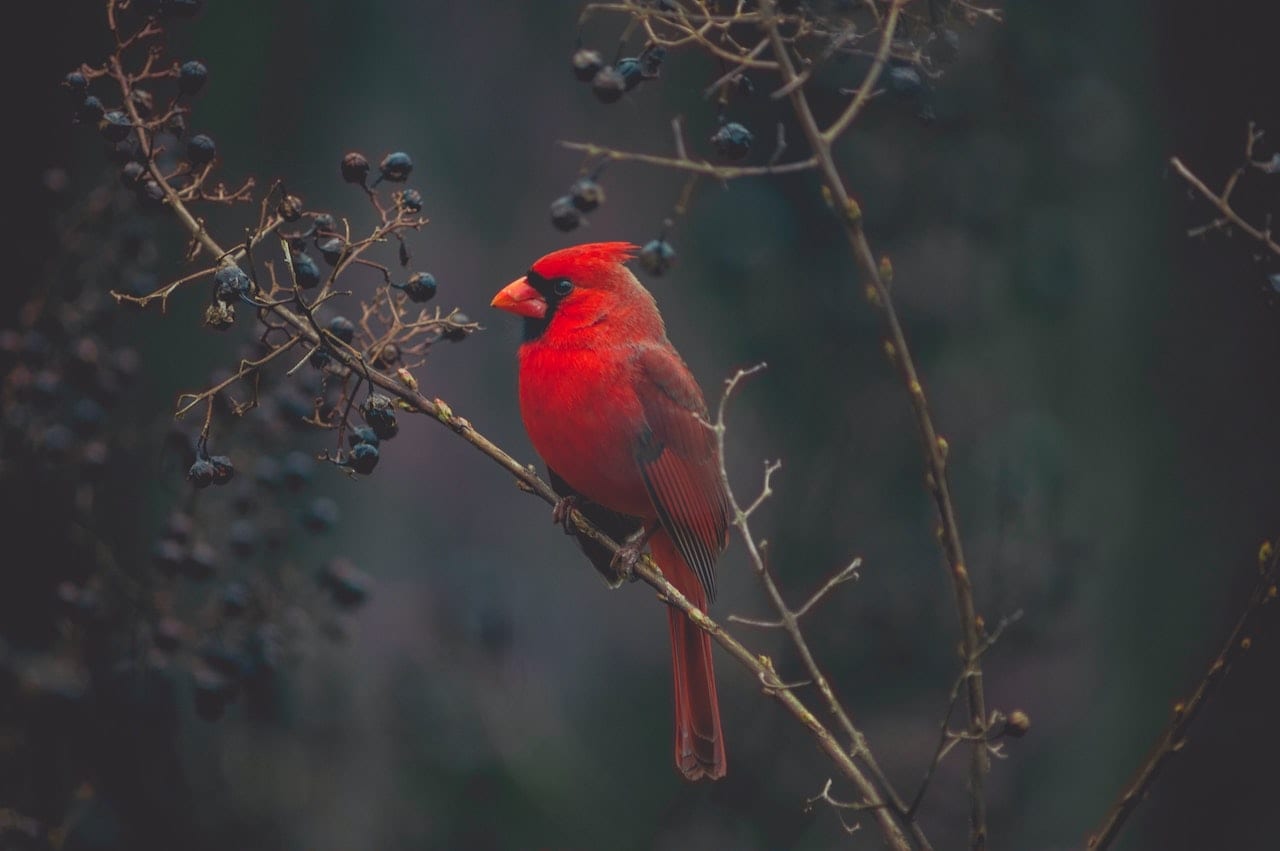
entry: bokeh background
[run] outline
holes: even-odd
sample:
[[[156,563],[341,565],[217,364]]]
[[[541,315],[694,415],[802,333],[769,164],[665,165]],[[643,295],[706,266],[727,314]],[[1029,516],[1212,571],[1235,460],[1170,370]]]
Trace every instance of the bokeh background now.
[[[1078,848],[1225,636],[1250,587],[1258,544],[1280,528],[1280,299],[1242,236],[1187,240],[1185,230],[1210,218],[1165,166],[1175,153],[1215,185],[1238,164],[1249,119],[1270,130],[1259,150],[1269,156],[1280,136],[1275,7],[1259,3],[1085,3],[1011,4],[1006,23],[962,31],[960,61],[933,91],[931,123],[911,104],[880,98],[837,152],[877,250],[893,256],[899,305],[951,456],[952,482],[982,613],[1024,613],[985,661],[989,705],[1029,712],[1034,729],[995,763],[989,783],[993,848]],[[877,848],[874,829],[846,837],[831,810],[803,806],[832,772],[810,740],[725,656],[717,661],[731,772],[717,785],[684,785],[672,769],[665,614],[641,584],[609,593],[548,516],[489,461],[432,423],[405,418],[374,476],[356,482],[325,466],[282,509],[289,518],[320,494],[337,502],[341,521],[328,533],[295,533],[280,550],[245,564],[228,556],[208,585],[283,563],[305,574],[336,553],[353,558],[375,581],[369,602],[334,631],[303,625],[268,689],[213,724],[196,717],[184,668],[133,668],[120,691],[77,671],[108,651],[69,644],[54,598],[59,581],[91,577],[107,551],[122,572],[152,582],[148,552],[176,506],[191,506],[209,538],[224,536],[228,494],[204,492],[194,504],[164,441],[173,397],[231,364],[243,339],[202,330],[200,295],[177,296],[167,313],[120,313],[109,326],[139,354],[133,389],[110,413],[111,452],[92,535],[65,534],[76,488],[6,460],[4,487],[0,807],[66,828],[66,848],[316,849],[397,848]],[[464,309],[486,330],[433,352],[418,380],[515,456],[536,461],[515,411],[516,322],[487,308],[492,293],[549,250],[584,240],[655,238],[678,198],[682,176],[619,163],[603,172],[608,202],[572,235],[552,229],[546,211],[583,164],[557,140],[589,140],[631,150],[669,153],[671,117],[683,115],[692,148],[706,156],[717,110],[700,93],[722,71],[695,53],[672,54],[660,79],[605,107],[567,71],[577,39],[612,54],[621,21],[602,18],[578,28],[579,3],[209,2],[202,16],[173,29],[174,55],[204,60],[212,73],[190,125],[217,138],[226,180],[281,178],[309,204],[369,224],[367,207],[336,171],[345,150],[411,152],[431,225],[410,239],[416,262],[440,280],[439,302]],[[811,175],[699,186],[687,213],[666,230],[680,257],[671,274],[649,279],[675,342],[710,395],[736,367],[768,361],[731,410],[730,465],[740,495],[754,494],[763,459],[782,458],[776,497],[758,516],[781,583],[795,601],[856,555],[865,559],[860,582],[841,589],[805,622],[812,642],[891,778],[908,795],[926,766],[955,667],[956,627],[906,395],[882,357],[880,328]],[[67,226],[84,197],[114,176],[92,131],[72,126],[60,77],[105,51],[102,3],[80,1],[34,8],[37,51],[13,82],[9,280],[0,295],[5,327],[20,328],[29,296],[181,274],[184,239],[169,220],[126,212],[107,239],[143,245],[68,264]],[[1119,845],[1131,849],[1268,849],[1276,843],[1280,633],[1272,617],[1204,714]],[[965,826],[963,758],[941,771],[920,816],[939,849],[962,846]],[[723,558],[717,615],[767,613],[738,541]],[[233,458],[322,447],[321,437],[244,424],[220,439]],[[767,140],[787,112],[763,96],[731,102],[728,113]],[[1280,207],[1275,177],[1254,176],[1240,202],[1256,219]],[[745,634],[788,675],[798,666],[776,635]],[[210,218],[230,243],[252,216],[243,210]],[[831,86],[856,82],[856,62],[832,72]],[[827,87],[814,96],[828,110],[839,98]]]

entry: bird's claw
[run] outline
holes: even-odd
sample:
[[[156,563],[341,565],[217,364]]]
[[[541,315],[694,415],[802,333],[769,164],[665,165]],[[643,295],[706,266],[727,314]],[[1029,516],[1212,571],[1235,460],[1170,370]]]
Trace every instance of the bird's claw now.
[[[553,523],[563,526],[565,534],[575,534],[571,522],[572,512],[577,509],[580,500],[575,494],[559,498],[553,507],[552,516]]]
[[[638,578],[635,569],[642,555],[642,545],[630,544],[625,544],[617,550],[610,563],[619,582],[626,580],[634,582]]]

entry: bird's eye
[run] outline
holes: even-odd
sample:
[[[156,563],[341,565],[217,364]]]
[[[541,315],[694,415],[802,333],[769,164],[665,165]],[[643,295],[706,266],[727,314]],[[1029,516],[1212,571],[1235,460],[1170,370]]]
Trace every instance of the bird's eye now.
[[[561,297],[565,296],[573,290],[574,286],[572,282],[567,279],[559,279],[554,283],[553,288],[554,294]]]

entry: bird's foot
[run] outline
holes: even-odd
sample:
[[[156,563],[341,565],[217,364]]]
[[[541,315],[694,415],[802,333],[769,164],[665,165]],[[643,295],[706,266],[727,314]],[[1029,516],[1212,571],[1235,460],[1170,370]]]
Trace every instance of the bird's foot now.
[[[571,518],[573,511],[578,508],[581,499],[576,495],[568,495],[560,498],[553,507],[552,516],[553,523],[562,526],[565,534],[575,534],[576,530],[572,526]]]
[[[643,550],[656,528],[647,530],[643,529],[631,535],[624,541],[615,554],[610,564],[614,570],[619,583],[625,580],[635,582],[638,578],[635,568],[643,554]]]

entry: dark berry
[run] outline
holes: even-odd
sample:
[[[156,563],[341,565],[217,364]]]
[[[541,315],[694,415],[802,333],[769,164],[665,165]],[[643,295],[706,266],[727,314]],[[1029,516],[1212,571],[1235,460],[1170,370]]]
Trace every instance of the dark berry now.
[[[364,155],[358,152],[348,152],[343,158],[340,165],[341,173],[344,180],[350,183],[364,185],[367,179],[370,169],[370,163]]]
[[[214,279],[215,290],[214,298],[220,301],[227,302],[234,301],[250,294],[252,287],[252,283],[248,275],[237,265],[232,263],[223,265],[215,272]]]
[[[431,274],[426,272],[419,272],[411,275],[404,285],[393,285],[400,289],[415,303],[423,303],[433,298],[437,290],[437,282]]]
[[[570,196],[573,206],[583,212],[593,212],[605,199],[605,193],[601,185],[590,177],[583,177],[574,182],[570,189]]]
[[[462,326],[470,323],[470,318],[464,313],[458,312],[452,315],[452,324],[444,328],[442,332],[442,337],[451,342],[458,342],[466,339],[469,334],[468,330]]]
[[[378,446],[374,443],[362,442],[354,445],[349,454],[349,465],[351,469],[360,474],[367,475],[371,473],[378,464],[380,453]]]
[[[552,223],[558,230],[566,232],[576,229],[581,223],[581,211],[575,206],[574,199],[567,195],[555,199],[551,204],[549,212]]]
[[[128,188],[135,188],[146,173],[145,167],[140,163],[134,161],[130,161],[123,166],[120,173],[122,183]]]
[[[295,492],[300,490],[310,481],[315,465],[314,460],[304,452],[294,450],[285,457],[282,473],[282,481],[287,489]]]
[[[347,436],[348,445],[353,449],[360,444],[368,444],[376,447],[379,443],[379,439],[372,429],[366,426],[358,426],[351,429]]]
[[[409,212],[415,213],[421,211],[423,204],[423,199],[421,193],[415,189],[409,188],[400,193],[399,202],[402,207]]]
[[[660,45],[651,45],[643,50],[638,58],[641,74],[644,79],[653,79],[659,76],[661,67],[666,57],[667,49]]]
[[[660,276],[666,273],[671,268],[675,261],[676,253],[674,249],[667,241],[660,239],[653,239],[642,248],[638,258],[641,266],[646,272],[654,276]]]
[[[323,567],[318,577],[319,584],[329,592],[336,603],[344,607],[353,607],[363,603],[368,599],[370,578],[346,557],[335,557]]]
[[[204,86],[207,81],[208,75],[207,67],[199,61],[192,60],[183,64],[179,70],[178,87],[181,94],[189,96],[197,94]]]
[[[313,221],[314,227],[317,232],[328,233],[336,233],[336,223],[332,214],[326,213],[320,213],[315,216]]]
[[[900,65],[890,68],[887,74],[887,87],[890,92],[897,96],[904,98],[912,98],[920,96],[924,90],[924,84],[920,74],[915,68],[909,65]]]
[[[407,180],[413,168],[412,160],[406,152],[393,152],[384,157],[380,164],[380,179],[392,182],[403,182]]]
[[[592,90],[597,99],[603,103],[609,104],[618,101],[628,89],[627,81],[619,71],[611,66],[605,66],[598,71],[592,79]]]
[[[258,543],[258,532],[252,521],[245,519],[237,519],[231,523],[227,533],[227,541],[233,553],[239,558],[246,559],[253,555]]]
[[[281,483],[282,474],[279,463],[269,457],[261,457],[256,460],[254,468],[254,480],[266,489],[276,489]]]
[[[328,330],[342,341],[349,344],[354,340],[356,329],[355,325],[348,318],[341,316],[336,316],[329,321]]]
[[[338,263],[346,249],[346,244],[341,238],[333,237],[319,241],[317,247],[325,261],[331,266]]]
[[[727,159],[734,161],[743,159],[749,152],[754,136],[746,127],[736,122],[730,122],[721,126],[710,139],[718,154]]]
[[[70,92],[72,96],[78,99],[83,98],[87,93],[88,87],[88,83],[87,79],[81,71],[72,71],[65,76],[62,85]]]
[[[185,625],[179,620],[171,616],[165,616],[156,623],[152,631],[152,641],[157,648],[166,652],[176,650],[183,642],[185,635]]]
[[[99,98],[93,95],[88,95],[81,103],[77,110],[76,116],[77,120],[83,123],[98,122],[105,115],[105,107]]]
[[[303,203],[299,197],[292,195],[286,195],[277,206],[277,213],[285,222],[292,222],[296,221],[300,218],[303,211]]]
[[[224,615],[231,618],[238,617],[247,610],[250,596],[248,588],[242,582],[231,582],[223,589],[222,600],[222,610]]]
[[[308,290],[317,287],[321,282],[321,273],[313,258],[304,253],[296,253],[291,256],[295,280],[300,289]]]
[[[76,401],[72,407],[70,414],[71,427],[75,432],[83,437],[89,437],[101,429],[107,418],[107,413],[100,404],[89,398],[83,398]]]
[[[99,130],[103,137],[113,143],[123,142],[128,136],[133,126],[131,120],[123,111],[113,110],[104,114],[99,124]]]
[[[393,365],[399,361],[400,357],[399,347],[395,344],[390,342],[385,344],[379,349],[374,358],[374,365],[379,368],[384,368]]]
[[[646,79],[644,70],[638,58],[629,57],[619,60],[616,66],[616,70],[624,82],[624,90],[629,92]]]
[[[335,501],[326,497],[318,497],[309,503],[304,509],[301,515],[301,524],[309,531],[318,533],[330,531],[338,523],[340,516],[339,507]]]
[[[195,488],[205,488],[214,483],[218,475],[215,466],[207,459],[197,459],[188,470],[187,478]]]
[[[212,138],[205,134],[198,134],[189,139],[187,145],[187,157],[192,165],[198,167],[211,163],[216,158],[216,144]]]
[[[194,520],[191,515],[183,511],[173,511],[166,521],[165,532],[165,537],[180,544],[189,540],[194,530]]]
[[[218,485],[224,485],[234,478],[235,471],[233,463],[229,456],[221,455],[216,455],[208,458],[208,462],[215,468],[215,476],[213,484]]]
[[[391,399],[383,394],[371,394],[361,406],[361,412],[367,424],[381,440],[387,440],[393,438],[398,432],[398,427]]]
[[[195,709],[198,716],[207,721],[217,721],[225,715],[229,685],[227,678],[216,672],[204,669],[197,669],[193,675],[193,690]]]
[[[571,58],[571,65],[575,78],[582,82],[590,82],[604,66],[603,59],[599,51],[583,48],[576,51]]]
[[[309,364],[315,369],[322,370],[329,366],[332,362],[332,357],[329,351],[323,348],[315,348],[308,357]]]
[[[206,542],[201,541],[193,544],[189,552],[187,552],[183,561],[182,568],[186,576],[196,581],[205,581],[212,577],[216,572],[218,560],[217,552]]]
[[[152,552],[153,563],[160,572],[169,577],[175,576],[185,563],[187,554],[185,549],[179,541],[167,537],[157,542]]]

